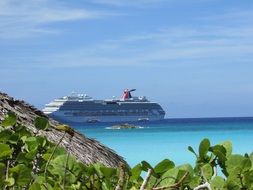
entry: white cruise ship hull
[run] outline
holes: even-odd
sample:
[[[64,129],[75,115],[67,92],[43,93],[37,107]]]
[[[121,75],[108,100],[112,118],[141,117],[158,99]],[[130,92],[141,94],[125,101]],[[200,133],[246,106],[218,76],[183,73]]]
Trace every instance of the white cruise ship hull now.
[[[70,96],[64,96],[66,97],[56,99],[45,106],[43,112],[58,121],[65,123],[84,123],[107,122],[128,122],[149,121],[153,121],[160,120],[164,119],[165,113],[161,106],[157,103],[148,101],[145,97],[132,97],[130,92],[134,91],[134,89],[130,90],[125,90],[122,99],[115,99],[95,100],[90,97],[86,95],[80,94],[73,94]]]
[[[164,119],[164,115],[159,115],[153,116],[155,115],[149,116],[144,115],[142,116],[91,116],[68,116],[64,115],[64,113],[55,112],[55,113],[48,115],[51,117],[59,121],[69,123],[87,123],[106,122],[134,122],[151,121],[155,121]]]

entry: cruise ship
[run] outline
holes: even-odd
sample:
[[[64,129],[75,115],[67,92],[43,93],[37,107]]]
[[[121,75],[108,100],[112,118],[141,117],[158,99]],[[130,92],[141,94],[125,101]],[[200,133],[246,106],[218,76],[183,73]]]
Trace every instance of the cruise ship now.
[[[136,97],[132,96],[131,92],[135,91],[136,89],[129,90],[125,89],[121,98],[116,98],[101,100],[96,100],[89,96],[85,94],[78,94],[73,92],[71,95],[58,98],[46,105],[42,111],[54,119],[66,123],[84,123],[107,122],[126,122],[151,121],[160,120],[164,119],[165,113],[163,109],[158,103],[150,101],[144,96]]]

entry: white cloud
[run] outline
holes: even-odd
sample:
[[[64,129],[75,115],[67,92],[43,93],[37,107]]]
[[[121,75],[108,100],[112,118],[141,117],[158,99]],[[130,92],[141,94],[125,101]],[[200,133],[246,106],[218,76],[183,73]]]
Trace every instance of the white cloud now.
[[[143,6],[154,5],[154,4],[168,1],[170,0],[91,0],[91,2],[102,4],[105,4],[115,6],[125,6],[134,7],[132,6],[136,7],[136,6],[138,7]],[[171,0],[169,1],[173,1],[175,0]]]
[[[36,67],[55,67],[59,68],[72,67],[101,66],[133,66],[137,65],[141,66],[150,65],[162,64],[166,65],[187,64],[193,63],[197,65],[228,63],[232,62],[237,63],[249,63],[252,61],[253,47],[253,23],[248,22],[244,24],[246,21],[250,21],[253,15],[240,13],[243,11],[233,11],[234,15],[238,16],[237,21],[242,20],[243,22],[238,24],[238,22],[235,23],[229,18],[234,17],[232,13],[226,13],[223,15],[216,15],[204,24],[195,25],[173,26],[150,32],[140,32],[135,35],[128,36],[124,36],[118,39],[104,40],[91,45],[86,44],[85,47],[69,49],[64,51],[60,49],[58,53],[53,53],[29,58],[26,62],[37,63]],[[46,22],[53,22],[57,21],[77,19],[87,17],[77,11],[75,15],[70,10],[70,15],[62,15],[58,12],[54,12],[54,14],[46,16],[39,16],[36,25]],[[51,30],[48,31],[44,28],[33,28],[34,24],[30,29],[39,30],[35,32],[54,32]],[[226,15],[230,15],[226,24],[217,22],[221,18],[227,17]],[[65,9],[58,9],[64,13]]]
[[[90,2],[96,4],[106,5],[110,6],[121,7],[142,8],[146,8],[153,7],[157,5],[178,3],[179,2],[184,4],[189,3],[204,3],[210,1],[219,1],[217,0],[87,0]]]
[[[198,18],[200,20],[207,21],[205,22],[210,22],[214,21],[219,23],[220,22],[224,22],[224,21],[229,23],[233,22],[234,23],[239,23],[244,24],[248,23],[252,24],[252,21],[253,13],[251,9],[247,9],[247,8],[243,10],[233,9],[227,10],[222,14],[211,15],[209,16]]]
[[[21,0],[23,1],[15,0],[0,0],[0,38],[11,38],[28,37],[32,35],[37,35],[43,33],[56,33],[59,31],[53,28],[45,27],[45,25],[55,22],[61,22],[90,19],[96,19],[105,17],[113,15],[112,13],[104,12],[103,11],[89,10],[78,8],[69,8],[67,4],[60,3],[54,0],[49,1],[47,0]]]
[[[230,27],[208,27],[178,27],[171,29],[165,29],[151,33],[142,34],[133,36],[127,36],[117,40],[109,40],[85,48],[77,49],[52,55],[42,61],[49,63],[47,67],[74,67],[97,66],[122,66],[149,65],[164,64],[168,66],[178,64],[187,64],[196,63],[204,65],[208,64],[231,63],[250,63],[253,51],[253,26],[241,26],[240,28]]]

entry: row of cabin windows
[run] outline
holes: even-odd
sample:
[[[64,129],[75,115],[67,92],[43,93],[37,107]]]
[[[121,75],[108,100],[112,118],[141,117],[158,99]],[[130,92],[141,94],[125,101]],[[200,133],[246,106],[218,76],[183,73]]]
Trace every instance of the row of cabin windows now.
[[[141,109],[143,110],[135,109],[137,110],[130,109],[132,110],[100,110],[96,111],[90,110],[81,111],[79,112],[86,113],[101,113],[108,112],[125,113],[123,112],[130,113],[135,113],[142,112],[140,113],[146,112],[150,112],[153,110],[149,109],[151,110],[147,109]],[[73,111],[75,110],[70,110],[70,112]]]
[[[124,111],[111,111],[107,110],[105,111],[96,111],[98,112],[90,111],[74,112],[67,112],[63,113],[66,115],[83,116],[89,116],[106,115],[117,115],[115,116],[122,115],[156,115],[152,112],[147,110],[140,111],[136,111],[132,110],[133,111],[126,111],[128,112]]]

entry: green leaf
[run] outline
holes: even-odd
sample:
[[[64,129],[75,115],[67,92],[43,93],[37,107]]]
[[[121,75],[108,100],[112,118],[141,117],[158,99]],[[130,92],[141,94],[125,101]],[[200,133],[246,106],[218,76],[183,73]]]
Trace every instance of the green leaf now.
[[[161,179],[163,179],[160,184],[160,186],[166,186],[170,185],[175,184],[179,171],[179,169],[180,168],[177,167],[173,168],[169,170],[162,175]]]
[[[53,150],[54,152],[53,156],[53,159],[60,155],[62,155],[66,154],[66,153],[65,149],[61,147],[57,147],[55,150],[55,152],[54,149],[54,147],[50,147],[52,148],[48,148],[46,153],[42,155],[42,157],[44,160],[48,160],[50,158],[52,153],[53,153]]]
[[[29,183],[31,179],[31,168],[29,168],[23,164],[18,164],[18,165],[14,167],[9,170],[12,175],[12,176],[15,180],[16,184],[22,186],[29,184]]]
[[[50,185],[49,181],[47,184],[43,182],[45,181],[44,176],[42,177],[38,176],[40,177],[37,177],[33,184],[29,187],[29,190],[58,190],[58,188],[56,186],[57,183],[55,183],[55,187],[54,188]],[[41,178],[38,180],[36,179]]]
[[[102,166],[100,163],[96,163],[92,166],[94,166],[95,171],[98,176],[102,178],[103,176],[103,175],[100,169]]]
[[[240,155],[231,155],[226,162],[226,169],[227,171],[230,175],[235,173],[234,170],[234,168],[238,167],[238,169],[241,163],[244,159],[244,157]]]
[[[201,177],[199,176],[196,176],[192,177],[188,185],[189,185],[190,188],[193,189],[198,186],[201,182]]]
[[[5,178],[6,167],[5,164],[0,162],[0,187],[2,187],[6,184],[3,183]]]
[[[4,142],[8,141],[13,133],[12,131],[8,129],[4,129],[4,130],[0,132],[0,142]]]
[[[94,175],[95,171],[95,169],[93,165],[88,165],[90,166],[84,166],[85,172],[87,172],[88,176],[90,176]]]
[[[240,181],[239,180],[235,181],[237,180],[232,180],[228,178],[226,182],[225,181],[226,187],[226,189],[231,190],[239,190],[240,188]]]
[[[34,182],[29,188],[29,190],[41,190],[41,184],[37,183],[39,182]]]
[[[250,158],[252,164],[252,168],[251,168],[253,171],[253,152],[251,153],[249,158]]]
[[[37,149],[33,149],[35,150],[32,150],[25,154],[25,158],[28,160],[34,160],[37,154],[38,150]]]
[[[247,185],[249,188],[252,184],[253,187],[253,170],[249,171],[244,173],[244,177],[245,185]]]
[[[9,146],[9,145],[1,143],[0,144],[0,159],[4,158],[9,157],[11,156],[13,151]]]
[[[210,180],[213,174],[213,170],[212,166],[208,163],[209,164],[205,164],[202,168],[203,173],[207,180]]]
[[[191,165],[189,164],[184,164],[177,167],[179,170],[187,171],[189,174],[189,175],[193,175],[194,170],[193,169]]]
[[[250,159],[248,158],[244,158],[246,159],[242,160],[241,164],[240,168],[241,166],[241,171],[242,173],[251,169],[252,164]]]
[[[101,165],[100,170],[105,177],[109,178],[115,175],[116,175],[117,171],[116,169],[102,166]]]
[[[27,139],[26,137],[25,143],[25,147],[27,151],[33,151],[38,149],[39,143],[37,142],[37,138],[35,137],[28,137]]]
[[[34,176],[35,180],[35,183],[41,184],[45,183],[46,180],[45,179],[44,175],[40,176],[41,175],[37,176]]]
[[[49,127],[48,120],[44,117],[37,117],[35,120],[35,127],[40,130],[45,130]]]
[[[197,158],[198,156],[194,150],[191,146],[188,146],[188,150],[193,153]]]
[[[213,190],[219,189],[223,189],[224,185],[225,187],[225,182],[223,178],[219,176],[216,176],[211,182],[211,186]]]
[[[220,143],[226,150],[226,157],[229,158],[227,157],[231,156],[232,152],[232,142],[230,141],[227,141]]]
[[[184,177],[184,182],[188,181],[190,177],[189,174],[190,172],[186,170],[183,170],[179,168],[179,170],[176,178],[176,182],[180,181],[183,177],[185,175],[187,174],[185,173],[188,173],[186,177],[185,179]]]
[[[22,164],[28,165],[30,163],[32,163],[30,162],[34,159],[31,159],[27,158],[27,153],[23,152],[19,152],[19,154],[17,156],[16,160],[19,164],[24,163]]]
[[[253,160],[253,152],[251,152],[250,157],[251,160]]]
[[[60,177],[60,179],[64,179],[64,175],[66,179],[66,183],[69,184],[76,183],[77,179],[79,178],[76,178],[80,175],[83,168],[82,168],[80,163],[76,161],[75,157],[70,155],[69,154],[69,158],[68,155],[59,155],[61,156],[57,156],[54,160],[51,161],[50,166],[51,166],[49,170],[52,175],[56,175]],[[67,160],[67,156],[68,158],[68,163]],[[67,165],[66,163],[67,161]]]
[[[102,185],[102,190],[110,190],[109,186],[108,188],[109,185],[105,182],[103,180]]]
[[[15,134],[12,134],[8,140],[8,143],[17,145],[19,140],[19,135],[17,133],[13,133]]]
[[[147,172],[149,168],[150,169],[153,169],[151,165],[147,162],[146,161],[143,161],[141,162],[142,166],[142,170]]]
[[[8,186],[12,186],[16,183],[15,182],[14,178],[11,177],[5,180],[5,184]]]
[[[226,149],[221,145],[216,145],[212,147],[211,146],[209,150],[215,155],[218,157],[219,162],[224,163],[225,163],[226,159],[227,161],[226,154]]]
[[[160,174],[166,172],[166,171],[175,167],[175,164],[171,161],[167,159],[164,159],[164,160],[157,164],[154,168],[154,172],[158,174]]]
[[[16,133],[18,133],[20,137],[27,136],[31,136],[31,132],[29,131],[28,130],[25,126],[19,125],[17,126],[16,127]]]
[[[142,170],[142,166],[143,165],[140,164],[136,165],[136,166],[132,168],[131,173],[130,181],[131,180],[138,180],[139,176],[140,177]]]
[[[5,118],[4,119],[2,123],[2,126],[5,127],[10,126],[14,126],[15,125],[17,120],[16,116],[13,112],[9,112]]]
[[[149,189],[151,190],[155,185],[156,185],[159,178],[158,178],[153,175],[151,175],[148,182],[146,189],[150,190]]]
[[[200,144],[199,147],[199,154],[200,158],[205,158],[205,156],[207,153],[210,147],[210,143],[209,139],[203,139]]]
[[[65,125],[60,125],[56,126],[56,128],[57,130],[66,132],[71,135],[74,135],[74,131],[70,126],[63,124]]]
[[[48,142],[46,138],[47,137],[37,136],[37,141],[41,147],[42,147],[46,146],[47,142]]]

